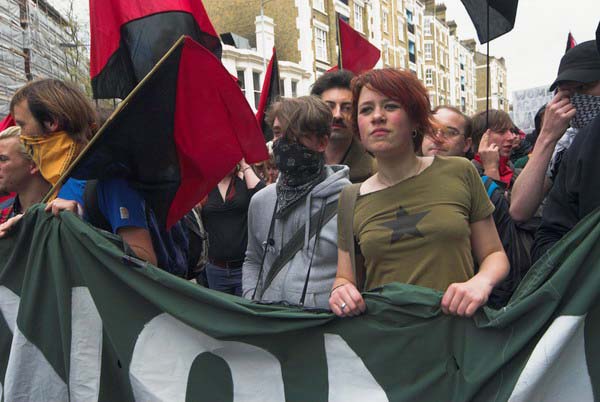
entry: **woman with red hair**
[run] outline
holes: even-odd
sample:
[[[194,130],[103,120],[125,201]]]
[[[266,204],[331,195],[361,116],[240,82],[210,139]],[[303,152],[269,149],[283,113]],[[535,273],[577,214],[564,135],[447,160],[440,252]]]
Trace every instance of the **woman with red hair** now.
[[[363,183],[346,187],[341,195],[338,213],[338,270],[329,301],[332,311],[339,316],[354,316],[366,311],[360,291],[376,288],[391,282],[401,282],[444,291],[441,306],[443,313],[470,316],[486,302],[492,290],[508,273],[509,264],[492,219],[493,208],[476,170],[467,159],[455,157],[424,157],[417,154],[425,133],[434,133],[427,90],[415,76],[407,71],[384,69],[368,71],[353,80],[353,125],[363,145],[377,159],[378,172]],[[358,265],[350,251],[357,247],[364,258],[363,268]],[[475,274],[473,256],[478,259],[479,271]]]

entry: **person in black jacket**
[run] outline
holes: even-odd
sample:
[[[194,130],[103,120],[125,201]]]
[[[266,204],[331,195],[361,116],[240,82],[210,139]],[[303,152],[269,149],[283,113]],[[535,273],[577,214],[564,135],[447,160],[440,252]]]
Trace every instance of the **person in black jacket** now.
[[[600,151],[600,79],[576,87],[569,81],[558,83],[561,89],[566,88],[586,100],[585,106],[577,108],[575,119],[586,121],[592,120],[581,129],[573,141],[572,145],[565,153],[562,159],[555,183],[546,200],[542,218],[542,222],[536,234],[532,254],[534,262],[542,257],[550,248],[573,228],[576,224],[600,205],[600,159],[597,155]],[[595,66],[593,71],[583,71],[579,73],[589,76],[597,76],[600,72],[600,67]],[[600,25],[599,23],[595,44],[600,55]]]

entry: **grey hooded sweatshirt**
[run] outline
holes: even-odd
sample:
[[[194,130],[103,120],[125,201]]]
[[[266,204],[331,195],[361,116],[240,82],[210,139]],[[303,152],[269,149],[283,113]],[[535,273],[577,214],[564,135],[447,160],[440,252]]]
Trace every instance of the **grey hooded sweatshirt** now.
[[[325,167],[327,176],[323,181],[315,186],[311,192],[280,219],[275,218],[271,240],[267,239],[276,202],[276,185],[272,184],[255,194],[250,203],[248,214],[248,244],[243,269],[242,287],[244,298],[252,299],[259,275],[261,279],[254,300],[265,302],[285,302],[297,305],[300,301],[312,255],[312,266],[303,307],[328,309],[329,294],[337,271],[337,214],[321,226],[318,242],[315,246],[315,235],[309,239],[310,229],[309,218],[318,213],[326,204],[336,201],[343,187],[350,184],[348,167],[340,165],[330,165]],[[286,263],[267,288],[263,289],[269,270],[285,245],[301,226],[305,224],[304,239],[304,246]],[[261,275],[261,264],[265,247],[267,247]]]

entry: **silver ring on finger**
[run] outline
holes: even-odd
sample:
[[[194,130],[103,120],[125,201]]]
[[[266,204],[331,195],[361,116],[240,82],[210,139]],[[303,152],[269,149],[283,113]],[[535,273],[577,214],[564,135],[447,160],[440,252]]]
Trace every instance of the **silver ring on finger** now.
[[[340,309],[343,311],[347,306],[348,305],[344,302],[340,305]]]

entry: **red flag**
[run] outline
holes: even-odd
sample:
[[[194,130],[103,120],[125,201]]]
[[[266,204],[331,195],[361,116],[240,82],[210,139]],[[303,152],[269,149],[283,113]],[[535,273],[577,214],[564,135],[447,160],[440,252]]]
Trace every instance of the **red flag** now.
[[[264,80],[256,116],[258,123],[261,127],[265,140],[269,141],[273,139],[273,134],[271,128],[264,122],[265,113],[267,109],[281,94],[278,62],[275,48],[273,48],[272,57],[267,67]]]
[[[244,157],[249,164],[268,159],[267,150],[254,114],[240,89],[220,62],[213,54],[187,36],[181,39],[147,79],[135,89],[116,115],[109,119],[103,133],[89,149],[72,176],[82,179],[125,177],[142,194],[154,211],[160,224],[169,227],[180,219],[207,194]]]
[[[571,33],[572,32],[569,32],[566,45],[565,53],[577,45],[577,44],[574,38]]]
[[[9,113],[5,118],[0,121],[0,132],[16,124],[13,118]]]
[[[123,0],[90,0],[90,28],[91,44],[90,71],[94,98],[124,98],[152,68],[181,35],[188,35],[211,51],[220,59],[221,51],[221,41],[208,17],[201,0],[151,0],[137,1]]]
[[[373,68],[379,60],[381,53],[379,49],[373,45],[358,32],[347,23],[338,17],[338,24],[341,58],[341,68],[351,71],[355,74],[359,74],[362,72]]]

